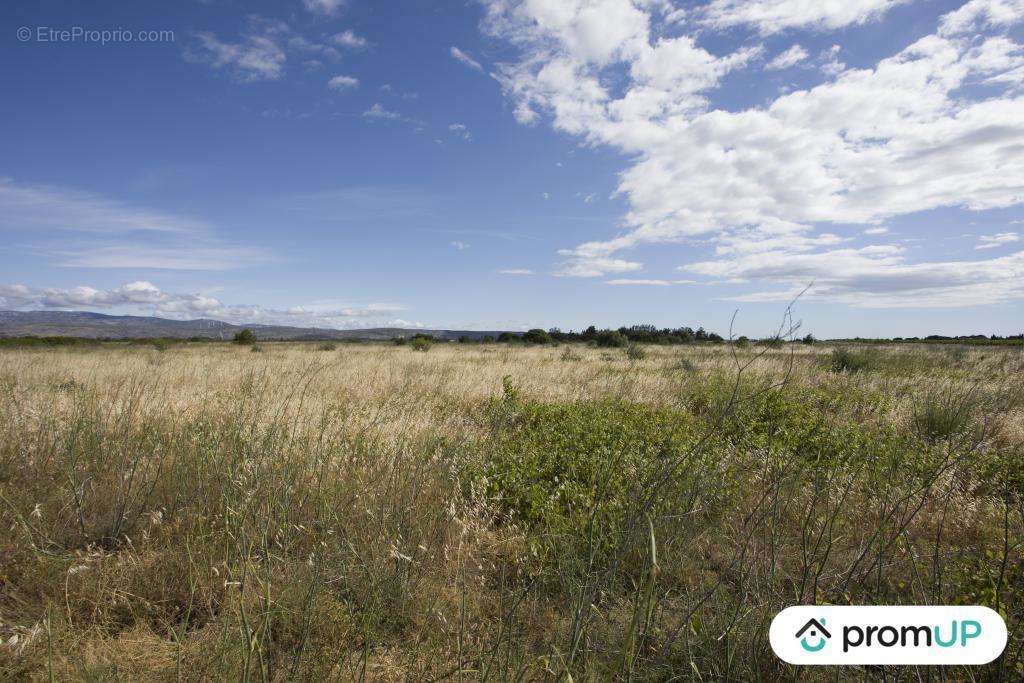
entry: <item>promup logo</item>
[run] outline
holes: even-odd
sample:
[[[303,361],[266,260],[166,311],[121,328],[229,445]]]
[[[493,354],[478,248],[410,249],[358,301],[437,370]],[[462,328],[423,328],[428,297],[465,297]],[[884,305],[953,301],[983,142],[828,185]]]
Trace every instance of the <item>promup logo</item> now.
[[[779,613],[772,622],[769,637],[773,650],[784,661],[794,664],[831,665],[898,664],[967,665],[988,663],[998,657],[1006,646],[1007,632],[1002,616],[988,608],[977,606],[802,606],[788,608]]]
[[[800,640],[801,646],[808,652],[817,652],[823,649],[827,643],[831,635],[824,625],[825,619],[820,620],[812,618],[796,633],[796,637]],[[808,639],[816,643],[812,645],[808,641]]]

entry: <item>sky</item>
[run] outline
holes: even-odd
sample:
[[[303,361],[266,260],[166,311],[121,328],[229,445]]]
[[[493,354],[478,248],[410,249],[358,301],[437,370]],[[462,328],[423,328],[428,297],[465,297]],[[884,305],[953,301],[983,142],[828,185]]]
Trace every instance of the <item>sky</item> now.
[[[0,11],[0,310],[77,310],[343,328],[391,326],[489,330],[643,324],[698,327],[753,336],[771,334],[791,301],[803,331],[824,337],[1021,333],[1024,324],[1024,0],[445,0],[325,0],[136,2],[14,1]]]

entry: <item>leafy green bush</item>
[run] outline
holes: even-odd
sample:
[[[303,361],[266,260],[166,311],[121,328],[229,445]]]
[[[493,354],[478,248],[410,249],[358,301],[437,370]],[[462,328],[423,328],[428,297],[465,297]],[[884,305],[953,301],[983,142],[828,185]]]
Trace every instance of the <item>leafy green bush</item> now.
[[[523,334],[522,339],[524,342],[532,344],[547,344],[552,341],[550,335],[542,329],[536,328],[529,330]]]
[[[543,558],[575,548],[578,555],[586,545],[598,552],[610,550],[617,541],[628,513],[642,497],[642,489],[671,458],[678,456],[693,439],[693,420],[687,413],[613,400],[550,404],[523,401],[507,378],[505,398],[492,400],[487,409],[492,432],[486,445],[487,457],[479,467],[468,472],[471,479],[506,514],[535,533],[530,536],[536,553]]]
[[[831,353],[830,360],[830,368],[833,373],[855,373],[867,370],[871,365],[871,360],[866,353],[858,353],[846,348],[837,348]]]
[[[430,350],[432,346],[432,342],[428,339],[424,337],[414,337],[410,342],[410,346],[413,351],[422,352],[426,352]]]
[[[621,348],[626,347],[629,343],[628,338],[620,332],[615,330],[602,330],[596,334],[595,341],[597,346],[609,348]]]
[[[245,328],[235,333],[233,337],[233,343],[241,345],[247,345],[256,343],[257,338],[254,332],[247,328]]]

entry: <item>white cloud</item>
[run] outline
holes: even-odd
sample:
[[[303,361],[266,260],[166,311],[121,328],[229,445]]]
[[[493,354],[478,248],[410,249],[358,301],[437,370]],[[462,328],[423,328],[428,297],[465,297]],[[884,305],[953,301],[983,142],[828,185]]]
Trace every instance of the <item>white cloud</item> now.
[[[611,273],[623,273],[642,269],[642,264],[625,260],[598,256],[586,256],[577,254],[570,250],[561,250],[561,255],[568,257],[555,273],[556,276],[565,277],[599,277]]]
[[[456,136],[461,138],[467,142],[472,141],[473,137],[471,132],[468,129],[466,125],[459,123],[453,123],[448,126],[449,131]]]
[[[458,240],[450,242],[450,245],[459,251],[463,251],[470,248],[469,244]]]
[[[958,9],[945,15],[941,21],[939,33],[944,36],[951,36],[993,28],[1006,26],[1019,22],[1024,15],[1024,0],[971,0]]]
[[[509,269],[500,269],[496,272],[504,275],[517,276],[529,276],[534,274],[534,271],[529,269],[519,268],[513,268]]]
[[[702,11],[701,23],[717,28],[728,28],[738,26],[751,26],[764,35],[772,34],[792,28],[806,28],[818,30],[837,29],[851,25],[862,24],[878,18],[895,6],[909,2],[909,0],[712,0]]]
[[[367,110],[362,113],[363,117],[371,119],[398,120],[403,119],[402,115],[396,112],[388,110],[379,103],[376,103]]]
[[[804,299],[832,301],[860,307],[883,308],[914,307],[949,307],[979,305],[1024,297],[1021,279],[1024,275],[1024,252],[985,261],[955,261],[911,264],[906,262],[903,249],[896,246],[872,246],[859,249],[844,249],[812,254],[795,254],[782,251],[754,254],[735,259],[707,261],[690,264],[685,269],[699,274],[736,281],[757,280],[788,284],[788,289],[744,295],[735,298],[741,301],[786,301],[814,281]]]
[[[347,3],[347,0],[303,0],[303,4],[307,10],[314,13],[328,16],[337,14]]]
[[[332,41],[336,44],[344,48],[357,50],[366,48],[369,42],[364,38],[358,35],[349,29],[336,34],[332,37]]]
[[[325,61],[339,61],[343,56],[335,46],[310,39],[300,34],[284,21],[268,19],[257,15],[251,15],[246,18],[241,36],[237,41],[224,40],[211,32],[194,33],[195,41],[186,45],[184,55],[186,60],[226,71],[230,76],[241,82],[273,81],[282,78],[285,74],[289,56],[295,57],[307,69],[321,68]]]
[[[551,197],[550,193],[546,192],[542,192],[541,195],[544,200],[549,200]]]
[[[875,227],[869,228],[863,231],[865,235],[883,235],[889,233],[889,229],[885,227]]]
[[[1020,235],[1015,232],[1005,232],[992,235],[982,235],[978,237],[978,243],[975,247],[976,250],[990,249],[1018,242],[1020,241]]]
[[[44,238],[43,242],[34,241],[28,248],[52,260],[56,266],[102,268],[148,268],[198,270],[222,270],[273,261],[272,255],[262,249],[227,243],[218,238],[215,226],[199,218],[148,209],[69,188],[18,183],[8,178],[0,178],[0,231],[31,234],[33,239]]]
[[[357,78],[346,75],[338,75],[331,78],[327,84],[329,89],[340,92],[341,92],[359,87],[360,82]]]
[[[605,284],[617,286],[669,286],[681,284],[696,284],[695,280],[675,280],[653,279],[630,279],[614,279],[605,281]]]
[[[210,318],[238,324],[267,324],[340,328],[353,328],[384,325],[408,325],[405,321],[388,319],[387,315],[404,309],[400,305],[389,303],[374,303],[355,305],[338,302],[321,302],[281,309],[248,304],[227,304],[211,296],[198,293],[179,293],[167,292],[148,281],[133,281],[112,289],[103,290],[88,286],[68,288],[31,288],[21,284],[0,285],[0,307],[13,309],[118,310],[151,314],[174,319]]]
[[[263,80],[278,80],[283,74],[287,58],[283,49],[270,37],[263,35],[249,35],[244,42],[236,43],[222,41],[211,32],[200,32],[195,35],[199,42],[197,47],[187,49],[186,56],[189,60],[208,64],[216,69],[226,69],[237,79],[244,82],[251,82]]]
[[[819,67],[826,76],[835,77],[842,73],[846,68],[846,64],[838,59],[842,49],[840,45],[832,45],[831,47],[823,51],[819,54],[818,61]]]
[[[799,44],[793,44],[790,48],[779,54],[768,63],[765,68],[768,70],[782,70],[790,68],[804,61],[809,57],[809,53]]]
[[[70,188],[19,183],[9,178],[0,177],[0,230],[47,231],[53,230],[98,233],[123,233],[127,232],[194,233],[206,230],[210,227],[206,222],[192,217],[145,209]]]
[[[520,123],[529,124],[549,116],[554,127],[594,145],[607,145],[632,157],[617,190],[630,202],[620,235],[560,251],[568,259],[559,274],[591,277],[643,267],[617,254],[640,244],[701,240],[714,246],[719,264],[741,264],[772,255],[789,263],[830,263],[849,250],[833,248],[844,240],[826,231],[829,224],[875,226],[889,218],[945,207],[979,211],[1024,203],[1024,154],[1024,49],[1005,35],[960,35],[951,29],[924,37],[871,68],[848,68],[839,61],[840,48],[834,45],[819,57],[826,81],[812,89],[793,91],[763,106],[734,111],[710,110],[707,96],[727,73],[746,67],[759,53],[758,46],[745,46],[730,54],[712,54],[686,35],[672,37],[653,5],[622,0],[578,0],[557,4],[526,0],[486,0],[485,30],[514,44],[521,52],[516,62],[498,65],[496,73]],[[878,1],[836,3],[756,0],[752,2],[712,2],[703,19],[726,25],[748,24],[768,33],[794,26],[822,29],[865,22],[897,3]],[[899,274],[936,264],[910,264],[905,255],[890,263],[886,245],[871,245],[853,263],[884,282],[897,282]],[[1001,28],[1019,20],[1019,0],[974,0],[970,24]],[[972,283],[960,281],[961,291],[981,302],[992,298]],[[816,288],[853,301],[852,286],[863,281],[850,277],[847,290]],[[991,261],[962,267],[991,274]],[[965,94],[964,88],[979,82],[991,87]],[[1012,286],[991,289],[1008,297]],[[881,296],[877,287],[864,294]]]
[[[93,244],[72,248],[67,245],[40,250],[59,267],[117,269],[147,269],[213,271],[226,270],[268,263],[277,260],[265,249],[236,245],[228,245],[216,239],[190,239],[186,242],[177,242],[172,244],[144,246],[133,242],[117,242],[110,244]]]
[[[450,53],[453,58],[472,69],[482,73],[484,70],[481,64],[472,57],[472,56],[455,46],[450,46]]]

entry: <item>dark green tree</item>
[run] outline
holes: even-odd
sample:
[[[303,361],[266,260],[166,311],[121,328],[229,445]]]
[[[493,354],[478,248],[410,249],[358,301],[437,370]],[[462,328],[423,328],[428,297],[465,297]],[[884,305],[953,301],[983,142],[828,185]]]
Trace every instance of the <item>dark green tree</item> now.
[[[241,345],[249,345],[255,343],[257,339],[256,334],[251,329],[245,328],[235,333],[233,337],[233,343]]]

